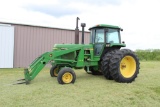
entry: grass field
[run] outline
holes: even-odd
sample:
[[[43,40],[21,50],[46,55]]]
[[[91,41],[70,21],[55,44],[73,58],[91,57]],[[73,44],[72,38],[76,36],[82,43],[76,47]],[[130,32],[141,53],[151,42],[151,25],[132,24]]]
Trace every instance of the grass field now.
[[[75,84],[62,85],[58,84],[57,79],[55,78],[51,78],[49,74],[49,69],[47,68],[43,69],[37,77],[28,85],[22,84],[24,85],[12,85],[13,82],[18,79],[23,78],[23,69],[0,69],[0,107],[31,107],[29,106],[38,107],[118,107],[156,107],[160,107],[160,62],[150,62],[141,62],[141,68],[137,80],[130,84],[124,83],[118,83],[114,81],[107,80],[102,76],[95,76],[88,74],[83,70],[76,71],[77,78]]]

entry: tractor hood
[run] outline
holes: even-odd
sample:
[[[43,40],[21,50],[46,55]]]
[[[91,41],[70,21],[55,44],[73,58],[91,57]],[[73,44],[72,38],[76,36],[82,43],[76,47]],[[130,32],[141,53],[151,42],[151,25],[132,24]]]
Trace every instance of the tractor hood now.
[[[66,50],[74,48],[93,48],[93,45],[91,44],[86,44],[88,45],[84,44],[55,44],[53,48],[53,50]]]

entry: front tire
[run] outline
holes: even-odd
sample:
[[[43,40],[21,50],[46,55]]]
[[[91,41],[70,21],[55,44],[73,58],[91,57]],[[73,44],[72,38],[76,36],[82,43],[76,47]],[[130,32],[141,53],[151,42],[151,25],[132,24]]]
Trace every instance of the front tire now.
[[[110,71],[111,75],[115,81],[122,83],[130,83],[135,80],[135,79],[137,76],[139,72],[140,67],[138,66],[140,65],[138,57],[134,54],[134,52],[128,49],[121,49],[123,50],[116,51],[116,53],[114,54],[110,60],[109,69],[109,73]]]
[[[54,66],[51,67],[50,72],[51,77],[57,77],[58,76],[59,68],[58,67],[54,65]]]
[[[76,77],[75,72],[70,68],[66,67],[64,68],[63,68],[59,71],[57,79],[59,84],[65,84],[74,83],[76,79]]]

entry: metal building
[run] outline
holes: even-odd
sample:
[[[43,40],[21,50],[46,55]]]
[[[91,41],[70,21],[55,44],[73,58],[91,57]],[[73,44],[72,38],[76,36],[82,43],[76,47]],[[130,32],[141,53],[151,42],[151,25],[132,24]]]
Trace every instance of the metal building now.
[[[0,64],[0,68],[9,68],[26,67],[37,57],[43,53],[49,51],[51,51],[54,44],[64,44],[62,43],[68,44],[75,43],[75,30],[57,28],[49,27],[38,26],[21,24],[11,23],[0,22]],[[89,32],[85,32],[85,42],[86,44],[89,43]],[[79,34],[80,36],[79,41],[81,41],[81,31]]]

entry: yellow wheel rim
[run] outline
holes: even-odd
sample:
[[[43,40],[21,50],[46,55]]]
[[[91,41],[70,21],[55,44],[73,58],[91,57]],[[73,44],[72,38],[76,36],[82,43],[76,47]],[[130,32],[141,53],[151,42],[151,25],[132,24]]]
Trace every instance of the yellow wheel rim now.
[[[136,63],[135,59],[131,56],[126,56],[121,60],[120,65],[120,71],[122,75],[126,78],[129,78],[133,76],[136,71]]]
[[[68,73],[65,73],[62,77],[63,82],[66,83],[71,83],[71,82],[73,79],[73,77],[71,73],[67,72]]]
[[[55,76],[58,76],[58,68],[55,68],[53,73],[54,73]]]

